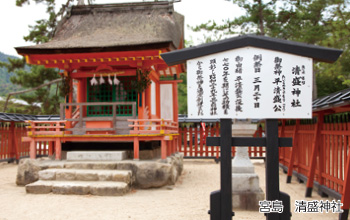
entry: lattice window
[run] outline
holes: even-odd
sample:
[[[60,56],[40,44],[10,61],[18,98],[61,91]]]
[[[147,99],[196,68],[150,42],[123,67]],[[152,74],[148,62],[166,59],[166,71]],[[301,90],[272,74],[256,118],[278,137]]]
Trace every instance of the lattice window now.
[[[132,88],[131,83],[132,80],[135,80],[135,77],[117,77],[120,81],[120,85],[109,85],[107,76],[104,78],[106,83],[99,85],[91,86],[90,82],[91,78],[88,79],[87,94],[87,101],[90,102],[137,102],[137,95],[136,91]],[[113,114],[111,105],[103,105],[99,106],[87,106],[87,116],[93,117],[108,116],[112,116]],[[116,112],[117,116],[132,116],[132,105],[117,105]]]

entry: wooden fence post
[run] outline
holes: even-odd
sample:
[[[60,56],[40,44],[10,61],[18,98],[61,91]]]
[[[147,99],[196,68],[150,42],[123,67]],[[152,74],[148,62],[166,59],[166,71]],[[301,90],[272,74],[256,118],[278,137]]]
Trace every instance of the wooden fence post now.
[[[196,125],[194,126],[195,140],[194,145],[195,149],[194,150],[194,154],[190,155],[193,156],[195,156],[196,158],[198,151],[198,140],[197,140],[199,132],[198,134],[198,126]]]
[[[297,152],[299,148],[298,143],[298,134],[300,122],[297,118],[294,130],[292,140],[293,138],[293,145],[289,164],[288,168],[287,179],[287,183],[291,183],[292,176],[293,172],[294,162],[295,155]]]
[[[215,131],[216,129],[215,133],[216,135],[214,136],[219,137],[220,135],[219,124],[217,121],[215,124]],[[218,146],[216,146],[216,159],[218,162],[220,155],[220,147]]]
[[[49,141],[48,144],[48,155],[51,156],[53,155],[53,148],[54,142],[53,141]]]
[[[133,148],[134,152],[134,160],[139,160],[139,141],[138,137],[134,137],[134,138],[133,142],[134,140],[133,146],[134,144]]]
[[[183,152],[182,149],[182,141],[184,138],[184,134],[182,125],[181,128],[179,125],[179,129],[178,144],[178,152]]]
[[[167,141],[163,138],[161,141],[161,159],[166,159],[167,155]]]
[[[185,126],[183,130],[183,138],[184,146],[184,150],[183,153],[184,151],[184,156],[188,156],[187,153],[187,126]]]
[[[32,138],[30,142],[30,157],[31,159],[35,159],[36,157],[36,145],[35,147],[36,143],[34,139],[35,138]]]
[[[342,210],[343,208],[343,213],[340,213],[339,216],[339,220],[346,220],[348,219],[350,203],[350,154],[349,152],[347,159],[345,171],[345,175],[343,187],[343,194],[341,200],[341,201],[343,204]]]
[[[188,133],[189,131],[189,156],[193,156],[193,138],[194,140],[193,135],[193,131],[192,126],[189,126]]]
[[[324,117],[323,113],[319,113],[318,116],[317,125],[316,123],[315,128],[314,135],[312,145],[312,151],[311,155],[310,168],[308,174],[308,178],[306,186],[307,186],[305,197],[311,197],[312,193],[314,178],[316,166],[317,154],[319,151],[319,145],[321,136],[321,132],[323,125]]]
[[[9,138],[9,143],[10,157],[18,161],[19,159],[19,154],[17,138],[16,131],[16,127],[15,122],[12,121],[10,124],[10,133],[11,141]]]
[[[57,160],[61,160],[61,149],[62,151],[61,147],[61,143],[60,138],[56,138],[55,141],[55,149],[56,155],[55,159]]]

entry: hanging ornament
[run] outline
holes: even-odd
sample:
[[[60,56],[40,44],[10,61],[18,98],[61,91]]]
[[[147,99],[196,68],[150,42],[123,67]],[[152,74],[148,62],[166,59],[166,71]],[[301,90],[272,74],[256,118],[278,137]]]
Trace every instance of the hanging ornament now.
[[[117,78],[115,73],[114,75],[114,80],[113,81],[115,85],[119,85],[120,82]]]
[[[98,83],[98,82],[95,77],[95,73],[94,75],[90,82],[91,86],[97,85]]]
[[[100,85],[104,83],[105,83],[105,81],[103,77],[101,76],[103,75],[100,75],[100,79],[99,82],[100,80]]]
[[[108,77],[108,81],[110,85],[113,85],[113,82],[109,74]]]

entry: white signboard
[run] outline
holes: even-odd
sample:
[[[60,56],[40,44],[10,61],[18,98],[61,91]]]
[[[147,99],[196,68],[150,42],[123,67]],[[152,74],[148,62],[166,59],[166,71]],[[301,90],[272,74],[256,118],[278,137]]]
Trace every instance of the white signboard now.
[[[190,118],[304,118],[312,118],[312,59],[295,55],[252,47],[246,47],[208,55],[187,61],[188,105],[188,113]]]

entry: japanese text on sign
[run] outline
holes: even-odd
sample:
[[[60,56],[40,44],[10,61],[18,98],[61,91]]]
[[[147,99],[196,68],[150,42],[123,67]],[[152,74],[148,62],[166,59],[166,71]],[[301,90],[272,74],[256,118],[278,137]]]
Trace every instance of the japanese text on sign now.
[[[213,54],[193,59],[188,61],[188,100],[196,100],[196,102],[189,101],[188,106],[189,117],[194,118],[311,118],[312,90],[312,59],[305,57],[258,48],[246,47]]]

